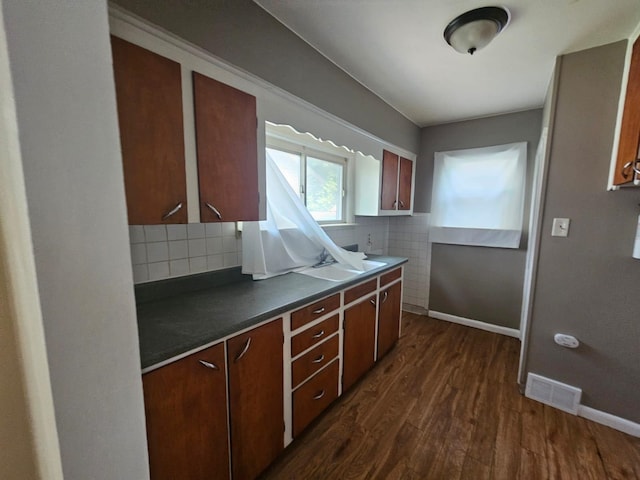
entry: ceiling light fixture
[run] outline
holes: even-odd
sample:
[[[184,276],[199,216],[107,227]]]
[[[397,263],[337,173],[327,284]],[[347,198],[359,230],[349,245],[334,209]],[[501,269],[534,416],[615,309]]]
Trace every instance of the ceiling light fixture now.
[[[458,52],[473,55],[475,51],[479,50],[489,44],[493,38],[504,29],[509,21],[510,17],[509,11],[505,8],[501,7],[483,7],[469,11],[458,16],[448,24],[444,31],[444,37],[448,44],[452,46]]]

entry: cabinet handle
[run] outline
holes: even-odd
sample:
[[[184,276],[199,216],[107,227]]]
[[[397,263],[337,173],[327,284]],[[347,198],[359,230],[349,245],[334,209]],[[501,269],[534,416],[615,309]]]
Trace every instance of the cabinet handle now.
[[[313,397],[314,400],[318,400],[322,398],[325,394],[325,390],[323,389],[322,391],[317,394]]]
[[[316,314],[320,314],[324,312],[325,311],[325,307],[322,307],[316,310],[312,311],[312,313],[318,315]]]
[[[324,354],[321,354],[320,356],[313,360],[312,361],[311,363],[318,364],[316,363],[321,363],[324,359],[325,358]]]
[[[245,343],[244,347],[240,353],[235,357],[234,362],[234,363],[237,362],[245,355],[249,348],[251,343],[251,337],[249,337]]]
[[[199,363],[208,368],[215,370],[219,370],[219,367],[213,363],[208,362],[203,360],[199,360]]]
[[[396,204],[398,203],[397,200],[393,200],[395,201],[392,203],[392,208],[395,208]]]
[[[312,336],[312,338],[317,339],[315,338],[319,338],[323,336],[325,332],[324,330],[320,330],[319,332]]]
[[[628,170],[630,169],[637,174],[640,175],[640,159],[635,159],[637,160],[630,161],[625,164],[622,168],[622,174],[624,178],[628,178],[629,174]]]
[[[373,306],[376,306],[376,302],[375,299],[371,299],[370,302]]]
[[[383,294],[383,299],[381,303],[384,303],[387,299],[388,295],[388,291],[385,291]]]
[[[162,220],[165,220],[172,216],[176,213],[183,207],[183,203],[181,202],[180,202],[171,210],[162,217]]]
[[[404,208],[405,206],[402,200],[400,200],[399,203],[401,208]]]
[[[221,214],[214,206],[207,202],[205,202],[205,205],[211,210],[212,210],[219,220],[222,220],[222,216]]]

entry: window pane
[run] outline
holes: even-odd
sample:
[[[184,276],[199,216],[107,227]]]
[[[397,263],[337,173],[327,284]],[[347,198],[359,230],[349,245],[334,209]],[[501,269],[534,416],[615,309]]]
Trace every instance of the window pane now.
[[[270,148],[265,149],[273,160],[297,196],[300,197],[300,187],[301,155],[282,151]]]
[[[306,202],[307,208],[313,217],[318,221],[342,220],[343,165],[311,157],[307,157],[307,169]]]

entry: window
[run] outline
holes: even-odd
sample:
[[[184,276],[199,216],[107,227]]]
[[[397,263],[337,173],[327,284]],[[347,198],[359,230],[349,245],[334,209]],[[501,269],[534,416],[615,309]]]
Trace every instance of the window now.
[[[267,139],[267,151],[289,184],[301,199],[314,219],[320,223],[345,223],[345,181],[346,159],[323,152],[317,151],[304,146],[273,139]]]
[[[526,163],[526,142],[490,147],[434,153],[434,178],[432,198],[432,227],[430,231],[431,242],[509,248],[518,248],[522,231],[525,191]]]

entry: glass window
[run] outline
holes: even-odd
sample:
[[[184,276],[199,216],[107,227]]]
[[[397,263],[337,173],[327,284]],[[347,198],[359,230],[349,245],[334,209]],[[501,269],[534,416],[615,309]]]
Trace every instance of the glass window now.
[[[522,231],[524,205],[526,165],[526,142],[489,147],[436,153],[434,157],[434,179],[432,197],[432,227],[430,231],[431,242],[510,248],[518,248]]]
[[[274,145],[267,147],[266,151],[271,157],[289,184],[301,199],[314,219],[320,223],[340,223],[345,222],[345,210],[344,205],[346,160],[316,151],[308,152],[306,148],[300,146],[292,145],[286,148]],[[297,146],[300,151],[295,151]]]

